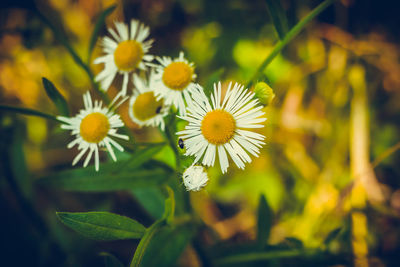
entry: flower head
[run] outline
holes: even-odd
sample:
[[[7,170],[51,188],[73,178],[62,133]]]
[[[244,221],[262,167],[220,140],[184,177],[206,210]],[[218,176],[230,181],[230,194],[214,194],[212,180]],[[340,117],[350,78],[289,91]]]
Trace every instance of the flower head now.
[[[131,119],[140,126],[154,126],[152,127],[160,126],[163,131],[164,129],[164,117],[167,115],[168,109],[164,104],[162,99],[156,99],[153,91],[155,87],[153,76],[155,75],[151,71],[148,82],[141,79],[138,75],[134,74],[134,78],[133,82],[137,90],[134,90],[134,95],[130,98],[129,107],[129,114]]]
[[[160,64],[156,69],[155,81],[156,81],[155,93],[158,99],[163,98],[166,105],[174,105],[178,110],[181,115],[185,114],[185,100],[190,99],[190,94],[195,88],[193,81],[196,77],[193,64],[188,62],[184,57],[184,53],[181,52],[178,58],[172,59],[168,57],[157,58]]]
[[[259,99],[260,103],[267,106],[268,105],[270,105],[272,101],[275,97],[275,95],[272,88],[267,84],[264,82],[259,82],[255,85],[254,89],[255,97]]]
[[[183,178],[183,182],[188,192],[189,191],[198,191],[203,188],[207,184],[208,180],[208,176],[206,171],[204,167],[200,166],[192,165],[184,171],[182,178]]]
[[[57,118],[65,123],[61,125],[61,129],[72,130],[71,134],[75,136],[75,139],[66,146],[69,148],[78,145],[79,154],[73,160],[72,165],[75,165],[88,150],[88,153],[84,162],[84,167],[87,166],[94,152],[95,162],[95,168],[97,172],[99,168],[99,147],[106,147],[114,161],[116,161],[116,157],[113,151],[112,146],[116,147],[118,150],[123,151],[123,147],[113,140],[110,136],[128,140],[129,136],[118,134],[116,128],[123,127],[123,123],[118,115],[114,113],[106,107],[102,107],[102,102],[96,100],[93,104],[89,91],[83,97],[85,108],[80,111],[81,112],[74,117],[68,117],[58,116]]]
[[[122,74],[123,76],[122,88],[120,94],[126,96],[129,77],[129,74],[137,69],[145,70],[153,59],[153,55],[148,55],[147,53],[151,46],[153,40],[144,41],[149,35],[149,27],[148,27],[136,20],[131,20],[130,28],[126,24],[119,22],[115,22],[115,26],[116,30],[109,28],[108,30],[112,37],[105,36],[102,40],[103,51],[106,53],[94,61],[95,64],[104,63],[104,69],[95,77],[95,81],[100,81],[101,87],[104,91],[107,91],[115,77],[117,73]]]
[[[224,98],[221,97],[221,82],[218,85],[214,84],[214,91],[211,97],[211,105],[202,88],[200,88],[192,93],[192,101],[187,110],[187,115],[180,118],[189,122],[183,131],[178,132],[179,137],[183,139],[187,150],[185,155],[191,156],[195,156],[195,164],[203,157],[202,164],[206,166],[214,166],[216,155],[218,154],[221,169],[224,174],[229,166],[227,152],[238,167],[244,169],[246,162],[250,163],[251,159],[248,153],[258,157],[260,147],[264,144],[264,136],[254,132],[250,129],[264,127],[262,123],[267,119],[261,116],[265,114],[262,110],[262,106],[258,105],[258,100],[254,99],[254,93],[250,92],[242,86],[236,83],[233,87],[230,82]]]

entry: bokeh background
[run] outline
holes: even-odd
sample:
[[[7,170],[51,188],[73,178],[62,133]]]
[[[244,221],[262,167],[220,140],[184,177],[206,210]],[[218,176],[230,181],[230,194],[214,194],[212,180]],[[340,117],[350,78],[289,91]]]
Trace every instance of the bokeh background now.
[[[270,244],[301,241],[305,247],[316,248],[324,246],[324,241],[331,231],[340,228],[340,235],[329,244],[329,251],[339,257],[339,261],[320,265],[342,264],[350,267],[355,259],[376,266],[398,266],[400,262],[400,152],[400,61],[399,7],[396,1],[342,0],[336,2],[321,14],[264,70],[264,80],[273,88],[276,95],[272,104],[265,108],[268,119],[262,132],[267,136],[267,143],[260,156],[242,171],[233,166],[225,176],[216,168],[210,170],[210,183],[202,192],[191,194],[191,202],[201,218],[219,237],[220,242],[243,244],[255,238],[256,212],[260,194],[264,194],[274,213],[273,226],[269,240]],[[73,60],[48,27],[36,15],[37,10],[64,32],[79,55],[90,63],[102,53],[98,44],[91,58],[87,58],[88,45],[98,14],[112,4],[118,5],[106,21],[109,27],[116,20],[128,21],[133,18],[141,20],[151,27],[151,36],[155,41],[150,53],[175,57],[183,50],[188,59],[195,63],[199,83],[209,88],[215,79],[247,83],[278,39],[264,1],[226,0],[217,1],[205,0],[182,1],[156,0],[78,0],[18,1],[3,0],[0,5],[0,103],[31,108],[53,114],[58,114],[42,87],[41,78],[45,77],[52,81],[66,98],[74,114],[82,107],[81,94],[87,90],[94,92],[88,76]],[[148,225],[162,212],[163,200],[158,193],[159,188],[147,188],[124,192],[102,193],[70,193],[38,186],[34,181],[49,172],[69,168],[76,151],[65,148],[71,136],[61,131],[58,124],[41,118],[23,116],[1,112],[0,144],[1,150],[0,175],[0,250],[2,266],[103,266],[103,260],[98,254],[103,251],[111,252],[124,263],[128,265],[138,241],[93,242],[64,227],[56,218],[55,211],[79,211],[106,210],[128,216]],[[291,27],[321,1],[282,0]],[[140,129],[128,119],[126,107],[121,107],[121,115],[138,140],[145,142],[159,142],[162,137],[156,129]],[[180,266],[200,266],[192,247],[188,246],[179,261]],[[171,149],[165,148],[156,157],[173,166]],[[211,237],[203,236],[206,246],[216,245]],[[112,95],[121,83],[117,80],[110,91]],[[98,73],[103,66],[91,65],[93,72]],[[105,26],[101,33],[106,34]]]

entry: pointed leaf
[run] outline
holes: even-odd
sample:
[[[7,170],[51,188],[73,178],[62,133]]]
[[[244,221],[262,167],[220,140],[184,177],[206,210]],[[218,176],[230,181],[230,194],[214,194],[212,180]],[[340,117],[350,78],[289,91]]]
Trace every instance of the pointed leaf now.
[[[57,212],[58,217],[63,223],[77,232],[91,239],[108,241],[109,240],[132,239],[142,238],[146,228],[138,222],[127,217],[107,212]]]
[[[158,144],[150,145],[145,148],[136,150],[133,154],[132,153],[131,159],[127,160],[125,165],[122,166],[118,166],[118,168],[122,168],[129,167],[129,169],[134,169],[141,166],[142,165],[146,162],[150,160],[153,156],[160,152],[165,145],[165,143],[160,143]]]
[[[162,192],[160,187],[153,186],[151,187],[142,187],[134,188],[132,189],[132,193],[134,196],[138,201],[152,217],[156,219],[160,219],[162,216],[164,211],[164,207],[163,206],[165,202],[165,198]]]
[[[97,40],[99,33],[101,29],[104,25],[105,24],[105,20],[109,14],[110,15],[113,12],[116,7],[116,5],[112,5],[100,13],[96,22],[90,41],[88,51],[88,62],[90,61],[91,55]]]
[[[261,195],[260,197],[258,209],[258,213],[257,232],[257,243],[261,246],[265,245],[267,242],[269,237],[272,224],[273,217],[273,213],[264,195]]]
[[[168,179],[168,175],[163,169],[129,171],[128,169],[117,171],[108,171],[102,170],[98,172],[91,168],[90,170],[80,169],[70,170],[56,173],[37,180],[38,183],[45,186],[62,189],[67,191],[84,192],[106,192],[120,190],[128,190],[139,187],[145,187],[164,183]]]
[[[69,116],[69,111],[67,103],[65,99],[57,89],[52,82],[47,79],[43,77],[42,82],[48,96],[53,102],[62,116]]]
[[[333,240],[337,238],[342,229],[342,228],[338,227],[340,228],[337,228],[330,232],[324,241],[324,243],[326,246],[330,244]]]
[[[285,238],[285,243],[288,247],[293,248],[303,248],[303,242],[300,240],[296,238],[292,237],[289,237]]]
[[[165,208],[163,218],[165,218],[169,224],[173,220],[175,209],[175,199],[174,192],[168,185],[166,188],[168,193],[168,197],[165,201]]]
[[[280,0],[266,0],[267,5],[269,14],[270,14],[271,18],[279,37],[279,39],[283,39],[288,31],[288,25],[286,15],[286,13],[281,4]]]
[[[105,267],[124,267],[124,265],[113,255],[109,253],[105,252],[101,252],[100,255],[100,256],[104,257]]]

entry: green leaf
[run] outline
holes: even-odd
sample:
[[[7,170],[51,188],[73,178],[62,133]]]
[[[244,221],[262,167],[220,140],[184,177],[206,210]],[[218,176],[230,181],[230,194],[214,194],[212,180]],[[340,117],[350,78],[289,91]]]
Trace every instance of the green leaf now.
[[[77,169],[60,172],[41,178],[37,181],[40,185],[62,189],[67,191],[86,192],[106,192],[120,190],[129,190],[138,187],[145,187],[155,185],[159,185],[165,182],[168,178],[168,174],[164,171],[160,169],[148,170],[141,170],[129,171],[129,169],[114,171],[108,171],[102,170],[97,172],[92,168],[89,170],[81,169]]]
[[[150,161],[152,156],[158,152],[162,148],[163,144],[157,144],[143,149],[137,150],[128,160],[120,160],[116,162],[110,162],[101,164],[99,172],[95,171],[94,165],[86,168],[79,168],[62,171],[47,175],[41,178],[37,179],[37,183],[44,186],[58,188],[69,191],[94,192],[103,192],[119,190],[130,190],[136,188],[160,185],[167,180],[171,173],[169,169],[154,166],[150,169],[139,169],[145,162]]]
[[[22,122],[16,120],[15,126],[10,133],[11,133],[11,137],[12,141],[8,143],[9,145],[9,150],[10,166],[20,189],[24,197],[31,200],[33,195],[32,181],[27,168],[26,162],[23,145],[24,145],[24,136],[23,132],[26,130],[23,127]],[[2,152],[5,153],[5,151]]]
[[[105,267],[124,267],[124,265],[113,255],[109,253],[105,252],[101,252],[100,255],[100,256],[104,257]]]
[[[188,224],[177,226],[166,226],[164,220],[159,220],[148,229],[139,244],[131,263],[130,267],[147,266],[175,266],[175,263],[194,234],[194,227]]]
[[[260,246],[264,246],[267,242],[269,237],[272,224],[273,217],[273,213],[264,195],[261,195],[260,197],[258,209],[257,233],[257,242]]]
[[[279,37],[279,39],[283,39],[288,31],[288,25],[286,16],[285,11],[282,6],[280,0],[266,0],[267,5],[269,14],[270,14],[271,18]]]
[[[161,188],[154,186],[150,187],[142,187],[134,188],[132,189],[132,193],[134,196],[138,201],[152,217],[158,219],[162,217],[164,211],[164,207],[163,207],[165,199],[164,196],[161,191]]]
[[[57,89],[52,82],[47,79],[43,77],[42,82],[48,96],[53,102],[62,116],[69,116],[69,111],[67,103],[65,99]]]
[[[17,113],[30,116],[34,116],[41,117],[47,119],[49,119],[62,123],[64,122],[58,120],[55,116],[45,113],[31,109],[19,107],[10,106],[4,105],[0,105],[0,111],[10,112]]]
[[[174,216],[175,208],[175,200],[174,191],[168,186],[166,186],[167,194],[168,192],[168,197],[165,201],[165,208],[163,216],[163,218],[165,218],[167,222],[168,223],[172,222]]]
[[[95,45],[100,31],[104,25],[105,24],[105,20],[109,14],[110,15],[113,12],[116,7],[116,5],[112,5],[100,13],[96,22],[90,41],[88,51],[88,58],[87,62],[89,62]]]
[[[160,152],[165,145],[165,143],[157,143],[159,144],[149,145],[145,148],[136,150],[133,154],[132,153],[131,159],[128,160],[124,166],[118,166],[118,168],[122,168],[129,167],[129,169],[134,169],[141,166],[142,165],[146,162],[150,160],[153,156]]]
[[[286,240],[284,241],[287,246],[291,248],[303,248],[303,242],[300,240],[296,238],[292,237],[288,237],[284,239]]]
[[[342,228],[339,227],[335,229],[329,233],[324,241],[324,244],[327,246],[335,239],[337,238],[342,229]]]
[[[175,266],[178,259],[193,236],[195,230],[193,226],[188,224],[181,226],[165,226],[159,229],[150,241],[145,251],[141,262],[139,266]]]
[[[107,241],[111,240],[132,239],[137,239],[142,237],[146,229],[145,227],[136,221],[127,217],[107,212],[78,212],[74,213],[70,212],[57,212],[58,217],[63,223],[77,232],[91,239]]]
[[[173,266],[187,244],[194,234],[194,227],[189,224],[183,224],[179,226],[170,226],[166,224],[171,221],[173,218],[175,207],[174,191],[169,187],[167,186],[168,197],[165,201],[165,208],[163,216],[147,229],[136,250],[130,266]]]
[[[148,247],[152,242],[151,242],[155,234],[160,231],[160,230],[165,224],[165,219],[160,219],[162,220],[158,220],[147,229],[144,234],[138,245],[133,258],[130,265],[131,267],[135,266],[144,266],[141,264],[146,250]]]

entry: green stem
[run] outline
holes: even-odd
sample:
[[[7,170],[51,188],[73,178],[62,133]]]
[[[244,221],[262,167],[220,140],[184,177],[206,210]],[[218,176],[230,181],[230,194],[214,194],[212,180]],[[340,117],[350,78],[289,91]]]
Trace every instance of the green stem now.
[[[144,255],[144,253],[149,244],[151,240],[154,236],[157,231],[166,223],[165,220],[159,220],[152,225],[148,228],[140,241],[130,265],[131,267],[140,266]]]
[[[304,18],[293,27],[286,35],[283,39],[276,44],[274,48],[271,52],[262,63],[259,67],[256,72],[251,79],[247,84],[247,87],[249,87],[257,80],[264,70],[281,51],[293,38],[297,36],[306,25],[314,18],[324,10],[331,4],[336,0],[325,0],[313,10]]]
[[[180,155],[179,151],[178,150],[175,136],[176,128],[176,123],[175,114],[173,114],[172,113],[171,118],[166,126],[165,130],[165,134],[167,138],[168,142],[174,153],[176,160],[176,171],[179,172],[181,168]]]
[[[60,123],[64,123],[63,122],[57,119],[56,116],[54,116],[50,114],[44,113],[36,110],[25,108],[10,106],[4,105],[0,105],[0,111],[6,111],[11,112],[18,113],[30,116],[34,116],[41,117],[46,119],[50,119],[56,121]]]

